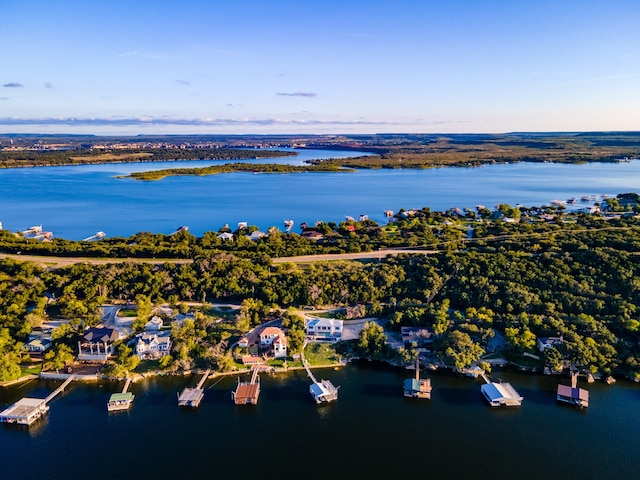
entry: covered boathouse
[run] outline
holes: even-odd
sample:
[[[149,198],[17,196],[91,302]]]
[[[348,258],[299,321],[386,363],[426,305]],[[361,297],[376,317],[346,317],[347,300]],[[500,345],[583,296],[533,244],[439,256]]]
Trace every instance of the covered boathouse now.
[[[520,406],[524,397],[520,396],[518,392],[512,387],[510,383],[502,383],[490,382],[481,386],[481,392],[491,407],[512,406]]]
[[[17,424],[22,425],[30,425],[47,412],[49,408],[45,399],[33,398],[23,398],[0,413],[0,422]]]

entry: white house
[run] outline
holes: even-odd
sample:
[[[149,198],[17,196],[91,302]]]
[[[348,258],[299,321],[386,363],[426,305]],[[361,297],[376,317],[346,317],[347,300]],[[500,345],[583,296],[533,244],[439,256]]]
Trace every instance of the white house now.
[[[270,348],[275,358],[281,358],[286,357],[287,351],[287,341],[283,330],[276,327],[266,327],[260,334],[260,348]]]
[[[323,341],[336,342],[342,340],[343,325],[343,321],[335,319],[315,318],[311,318],[306,320],[306,335],[309,340],[314,341]]]
[[[170,331],[164,331],[162,332],[145,332],[136,336],[136,354],[142,359],[156,359],[169,354],[171,346]]]
[[[543,352],[547,349],[553,347],[557,347],[563,344],[564,340],[562,336],[558,337],[539,337],[537,340],[537,344],[539,352]]]

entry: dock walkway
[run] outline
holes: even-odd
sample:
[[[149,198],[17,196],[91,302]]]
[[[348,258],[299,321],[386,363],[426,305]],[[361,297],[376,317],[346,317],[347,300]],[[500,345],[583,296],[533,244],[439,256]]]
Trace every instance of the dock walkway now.
[[[313,383],[309,386],[309,392],[317,403],[331,402],[332,401],[337,400],[339,387],[334,386],[331,381],[322,379],[319,383],[313,374],[307,361],[304,357],[304,348],[308,342],[304,341],[303,350],[301,353],[301,357],[302,363],[309,377]]]
[[[75,375],[71,375],[60,386],[44,399],[36,398],[23,398],[0,413],[0,422],[6,423],[10,423],[29,426],[49,411],[48,403],[61,392],[75,379]]]

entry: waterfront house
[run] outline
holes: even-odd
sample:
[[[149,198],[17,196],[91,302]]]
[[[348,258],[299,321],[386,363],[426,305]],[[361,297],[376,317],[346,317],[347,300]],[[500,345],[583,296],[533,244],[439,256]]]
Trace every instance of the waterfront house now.
[[[103,362],[107,361],[108,357],[113,354],[114,346],[114,342],[119,339],[119,334],[116,329],[103,327],[101,328],[91,328],[85,331],[82,340],[78,342],[79,353],[77,359],[81,361],[98,361]]]
[[[170,336],[170,331],[165,331],[161,332],[146,332],[136,335],[136,354],[141,359],[156,359],[169,354],[172,344]]]
[[[42,353],[51,347],[52,343],[51,338],[35,338],[27,343],[24,348],[32,353]]]
[[[436,334],[431,329],[420,327],[405,327],[401,327],[401,332],[403,343],[406,349],[415,345],[419,350],[430,351]]]
[[[564,340],[562,336],[557,337],[539,337],[537,340],[537,344],[539,352],[543,352],[547,349],[552,347],[556,347],[556,348],[564,343]]]
[[[28,343],[24,344],[24,349],[32,353],[41,353],[45,351],[52,346],[52,341],[51,334],[52,328],[41,328],[39,329],[35,329],[29,334],[28,339]]]
[[[234,238],[233,234],[228,232],[225,232],[218,235],[218,238],[224,241],[232,241]]]
[[[314,341],[321,341],[336,342],[342,340],[343,325],[343,321],[335,319],[315,318],[310,318],[306,320],[305,328],[307,339]]]
[[[276,358],[282,358],[286,357],[287,351],[287,341],[283,330],[276,327],[266,327],[260,334],[260,345],[261,349],[269,348],[275,359]]]

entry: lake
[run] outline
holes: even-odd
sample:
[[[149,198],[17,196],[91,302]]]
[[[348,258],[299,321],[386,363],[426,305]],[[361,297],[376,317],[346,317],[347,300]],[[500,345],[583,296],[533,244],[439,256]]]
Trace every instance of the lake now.
[[[130,412],[108,413],[105,406],[110,394],[122,388],[122,382],[75,383],[53,401],[48,416],[30,428],[0,427],[0,479],[78,478],[221,478],[244,477],[278,478],[283,474],[296,479],[353,478],[522,479],[557,478],[567,479],[638,478],[637,454],[640,450],[640,386],[623,381],[611,386],[601,383],[579,385],[590,390],[590,409],[580,410],[557,404],[554,395],[559,378],[497,371],[492,378],[508,380],[525,398],[521,408],[491,409],[480,395],[481,381],[437,372],[430,373],[433,387],[432,400],[404,399],[401,386],[407,374],[402,370],[364,362],[336,370],[316,370],[316,375],[341,386],[337,403],[316,406],[308,392],[309,381],[303,370],[272,377],[262,374],[262,391],[258,406],[234,406],[230,393],[237,381],[235,376],[206,381],[204,399],[198,411],[178,408],[176,394],[185,386],[194,386],[198,379],[186,377],[156,377],[132,385],[131,390],[137,396]],[[0,407],[27,395],[44,397],[61,383],[36,380],[26,385],[0,389]]]
[[[472,208],[479,204],[492,208],[498,203],[520,204],[529,206],[547,204],[553,200],[596,194],[614,194],[640,190],[640,160],[622,163],[597,163],[578,165],[543,163],[497,164],[474,168],[447,168],[416,170],[360,170],[355,172],[272,174],[234,173],[201,177],[191,176],[170,177],[159,181],[145,182],[115,177],[133,172],[165,168],[209,166],[216,162],[208,161],[138,163],[10,169],[0,170],[0,220],[6,230],[21,231],[38,224],[58,237],[79,240],[103,230],[108,236],[128,236],[141,231],[169,234],[185,224],[195,236],[228,224],[234,230],[239,222],[247,222],[264,230],[273,225],[283,229],[284,219],[293,219],[297,225],[303,222],[313,223],[317,220],[339,222],[347,215],[355,217],[364,214],[382,224],[386,222],[382,211],[428,207],[435,211],[453,207]],[[362,152],[319,150],[295,150],[300,156],[255,161],[299,164],[308,159],[355,156]]]

